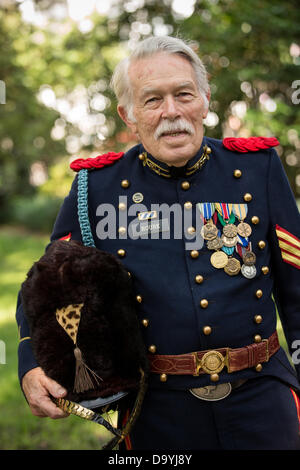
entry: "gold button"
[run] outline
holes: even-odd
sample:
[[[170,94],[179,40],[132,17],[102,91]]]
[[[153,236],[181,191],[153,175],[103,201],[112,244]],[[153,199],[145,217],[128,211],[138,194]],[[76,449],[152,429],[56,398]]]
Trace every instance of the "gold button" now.
[[[204,279],[203,276],[198,274],[198,275],[195,276],[195,282],[199,284],[200,284],[202,283]]]
[[[200,253],[196,250],[192,250],[190,253],[190,256],[195,259],[198,258],[199,254]]]
[[[124,249],[119,249],[117,252],[117,253],[119,257],[123,257],[127,254],[126,253]]]
[[[121,185],[123,188],[127,188],[131,185],[130,184],[129,180],[122,180]]]
[[[210,147],[206,146],[205,150],[207,154],[211,154],[212,151]]]
[[[184,208],[188,210],[192,209],[192,203],[189,201],[188,201],[184,203]]]
[[[244,196],[244,200],[247,202],[250,202],[252,199],[252,195],[250,193],[246,193]]]
[[[163,373],[161,374],[160,375],[160,381],[162,382],[166,382],[167,380],[167,374]]]
[[[203,333],[206,335],[210,335],[212,331],[212,328],[210,326],[207,326],[203,327]]]
[[[131,273],[129,272],[128,271],[128,276],[131,277]]]
[[[214,373],[210,375],[210,377],[211,381],[216,382],[219,380],[219,375],[216,373]]]
[[[181,188],[184,190],[188,190],[190,187],[190,183],[186,181],[185,181],[181,183]]]
[[[126,210],[126,204],[124,203],[120,203],[118,207],[120,211]]]
[[[126,228],[124,227],[119,227],[118,231],[120,235],[122,235],[126,234]]]
[[[263,291],[260,289],[258,289],[255,294],[257,298],[261,298],[263,295]]]
[[[200,306],[203,308],[207,308],[208,304],[208,300],[206,299],[202,299],[200,302]]]
[[[258,216],[254,216],[251,218],[251,222],[255,225],[257,225],[259,222],[260,221]]]
[[[240,178],[242,174],[241,170],[237,169],[235,170],[234,171],[234,177],[236,178]]]
[[[262,370],[262,363],[261,365],[260,363],[256,365],[255,369],[258,373],[259,372]]]
[[[187,230],[188,234],[192,235],[195,234],[196,229],[193,227],[188,227]]]
[[[153,354],[156,352],[156,346],[154,345],[150,345],[148,348],[149,352]]]
[[[138,157],[141,161],[145,160],[145,156],[142,152],[141,155],[140,153]]]
[[[142,320],[142,324],[144,327],[148,327],[149,323],[149,320],[148,319],[144,319]]]
[[[261,315],[255,315],[254,319],[255,323],[259,324],[261,323],[263,319]]]
[[[254,342],[256,343],[260,343],[262,340],[261,336],[257,334],[257,335],[254,336]]]
[[[267,266],[263,266],[261,269],[262,273],[265,275],[269,273],[269,267]]]
[[[258,242],[258,246],[261,250],[265,248],[266,245],[265,241],[261,240]]]
[[[138,295],[136,297],[137,302],[141,303],[142,301],[142,296]]]

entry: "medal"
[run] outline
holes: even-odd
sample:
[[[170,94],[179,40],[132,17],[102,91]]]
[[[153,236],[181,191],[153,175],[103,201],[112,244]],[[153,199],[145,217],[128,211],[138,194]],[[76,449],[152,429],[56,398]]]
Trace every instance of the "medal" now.
[[[228,256],[222,251],[217,251],[211,255],[210,260],[211,264],[216,268],[219,269],[223,268],[227,265],[228,261]]]
[[[238,218],[240,222],[237,227],[238,234],[242,237],[246,238],[250,236],[252,232],[252,230],[249,224],[245,223],[244,220],[246,217],[248,212],[248,208],[247,204],[232,204],[232,211],[236,216]]]
[[[232,211],[239,220],[240,222],[237,227],[237,231],[240,236],[246,238],[250,236],[252,232],[251,226],[243,221],[246,217],[248,212],[248,208],[247,204],[232,204]]]
[[[237,227],[233,224],[228,224],[223,227],[223,233],[226,237],[231,238],[236,237],[237,233]]]
[[[250,225],[244,222],[240,222],[237,227],[237,231],[239,235],[245,238],[250,236],[252,232]]]
[[[202,237],[206,240],[212,240],[216,238],[218,233],[218,230],[214,223],[213,224],[212,218],[215,212],[215,204],[213,203],[198,203],[197,206],[203,218],[208,222],[202,227],[201,232]]]
[[[237,243],[237,237],[230,237],[232,238],[227,237],[223,234],[221,237],[221,239],[223,243],[224,246],[231,247],[235,246]]]
[[[241,268],[240,262],[235,258],[230,258],[229,257],[228,262],[224,268],[224,270],[228,275],[232,276],[236,275],[240,272]]]
[[[218,234],[218,230],[216,226],[214,225],[212,221],[209,221],[207,224],[202,227],[201,232],[202,237],[206,240],[212,240],[216,238]]]
[[[218,250],[223,247],[223,243],[220,237],[218,236],[212,240],[208,240],[207,243],[207,248],[210,250]]]
[[[249,265],[243,264],[241,268],[241,272],[244,277],[248,279],[251,279],[255,277],[256,275],[256,267],[253,265]]]
[[[251,251],[246,251],[242,256],[244,264],[248,266],[254,265],[256,261],[256,255]]]

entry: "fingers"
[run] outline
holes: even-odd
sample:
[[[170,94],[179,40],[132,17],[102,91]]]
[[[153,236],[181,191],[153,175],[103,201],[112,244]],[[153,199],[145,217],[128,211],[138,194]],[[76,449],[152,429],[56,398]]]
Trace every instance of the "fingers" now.
[[[51,395],[56,398],[64,397],[66,395],[67,391],[56,382],[45,375],[44,371],[39,367],[31,370],[24,375],[22,382],[22,387],[32,413],[36,416],[43,417],[49,417],[53,419],[58,419],[70,416],[57,407],[50,397]]]

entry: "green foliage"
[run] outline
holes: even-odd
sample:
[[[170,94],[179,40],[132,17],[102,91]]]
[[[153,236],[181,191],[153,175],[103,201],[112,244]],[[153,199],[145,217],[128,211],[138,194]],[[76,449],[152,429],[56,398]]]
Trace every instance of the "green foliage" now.
[[[116,102],[109,87],[110,78],[116,64],[136,42],[152,34],[172,34],[193,41],[209,72],[212,93],[210,108],[215,121],[206,123],[206,135],[219,138],[226,136],[275,135],[282,144],[278,149],[295,195],[300,191],[300,186],[295,183],[299,168],[300,129],[299,104],[292,100],[294,82],[299,79],[299,24],[300,10],[296,1],[266,0],[204,0],[195,3],[193,14],[175,12],[173,1],[145,0],[141,2],[114,1],[118,8],[101,15],[95,11],[88,18],[93,26],[82,31],[79,24],[67,17],[57,20],[51,13],[57,2],[35,1],[37,9],[48,15],[45,28],[22,21],[17,2],[11,2],[9,9],[0,11],[0,79],[5,82],[7,91],[6,104],[0,106],[0,222],[7,221],[9,200],[14,196],[29,197],[39,192],[56,195],[55,183],[51,175],[47,190],[34,185],[31,172],[33,162],[43,162],[46,178],[51,172],[51,167],[61,160],[65,165],[65,179],[69,180],[68,157],[95,155],[110,150],[124,150],[134,142],[116,113]],[[54,96],[54,103],[39,100],[40,92],[46,89]],[[60,184],[56,185],[61,196]],[[245,108],[237,108],[241,102]],[[83,105],[81,109],[75,107],[79,104]]]
[[[10,223],[14,225],[20,225],[32,230],[35,231],[48,233],[52,231],[53,225],[62,202],[61,198],[49,195],[38,194],[31,198],[25,198],[21,197],[15,198],[11,204],[10,219]]]

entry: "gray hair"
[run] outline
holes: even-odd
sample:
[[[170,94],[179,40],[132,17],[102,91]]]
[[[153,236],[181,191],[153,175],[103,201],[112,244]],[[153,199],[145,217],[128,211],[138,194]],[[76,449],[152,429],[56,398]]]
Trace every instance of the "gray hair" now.
[[[179,54],[188,60],[191,64],[195,72],[198,88],[204,100],[205,108],[208,109],[208,102],[207,95],[209,88],[207,73],[204,65],[201,60],[188,43],[178,38],[167,36],[160,36],[156,37],[150,37],[140,42],[130,55],[130,56],[122,60],[117,66],[113,74],[111,81],[111,86],[117,98],[119,105],[123,106],[126,110],[128,118],[134,122],[135,120],[133,113],[133,101],[132,90],[128,72],[131,63],[138,60],[155,54],[161,52],[166,52],[170,54]]]

